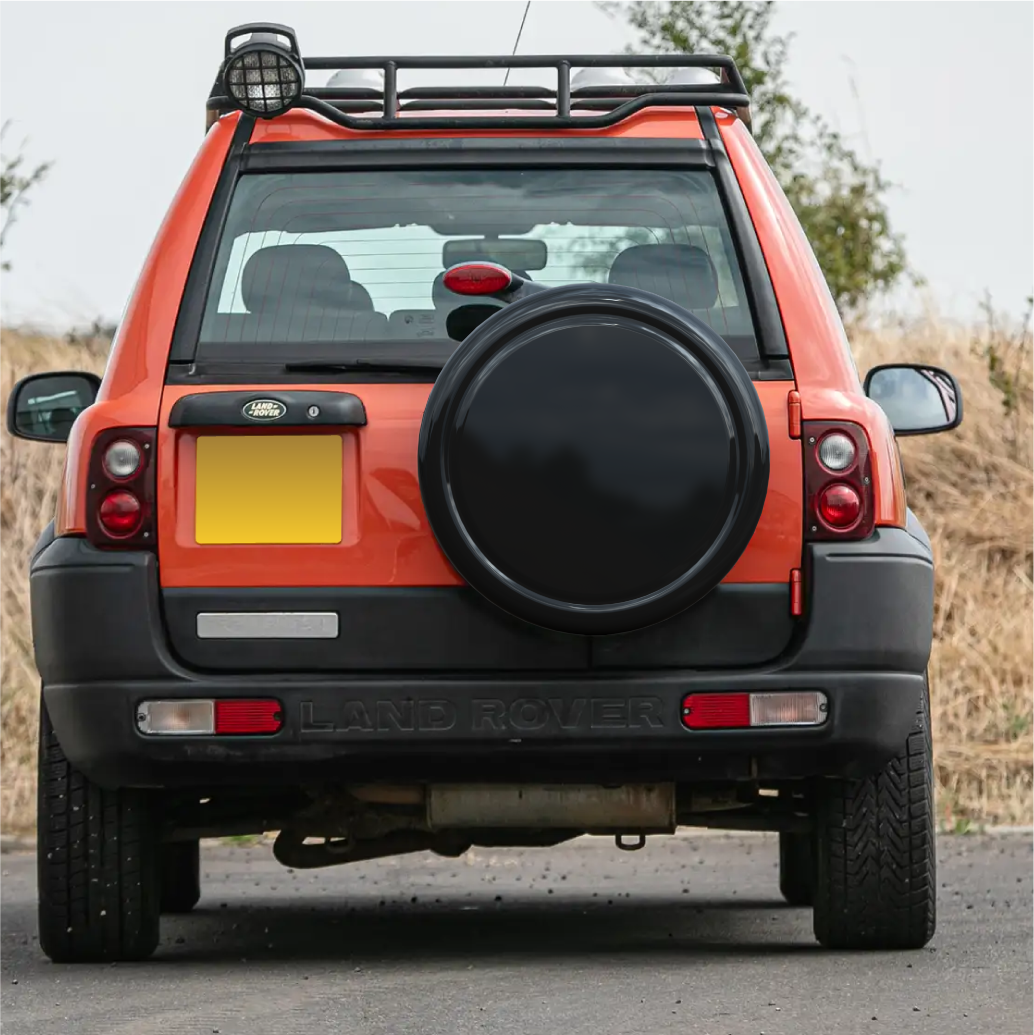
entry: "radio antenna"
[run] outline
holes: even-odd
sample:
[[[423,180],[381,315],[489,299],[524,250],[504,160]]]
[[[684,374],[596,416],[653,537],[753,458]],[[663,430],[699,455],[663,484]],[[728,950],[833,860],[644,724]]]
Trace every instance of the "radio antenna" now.
[[[518,48],[530,7],[531,0],[527,0],[521,22],[513,48],[511,56],[515,56]],[[508,67],[504,79],[504,88],[508,83],[509,76],[512,68]]]

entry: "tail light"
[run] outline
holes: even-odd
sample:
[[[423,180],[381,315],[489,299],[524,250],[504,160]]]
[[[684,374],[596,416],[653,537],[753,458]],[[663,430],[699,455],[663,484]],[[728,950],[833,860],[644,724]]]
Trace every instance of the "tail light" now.
[[[822,490],[818,497],[817,508],[818,514],[828,527],[838,530],[846,530],[854,526],[862,511],[862,499],[852,486],[844,483],[835,483]]]
[[[93,445],[88,473],[87,494],[87,538],[97,547],[142,549],[155,547],[155,450],[156,432],[154,428],[113,428],[99,433]]]
[[[276,734],[284,725],[283,708],[279,701],[272,699],[190,699],[186,700],[154,700],[141,702],[135,707],[137,728],[145,735],[174,736],[207,735],[247,735]]]
[[[823,691],[773,691],[769,692],[693,693],[683,698],[681,712],[683,725],[689,730],[722,730],[769,727],[818,726],[825,724],[828,713],[828,699]]]
[[[862,539],[872,534],[874,523],[874,500],[870,454],[867,437],[861,426],[847,423],[817,422],[804,422],[802,432],[805,453],[804,460],[806,505],[805,520],[805,538],[812,541]]]
[[[105,496],[98,509],[98,523],[106,534],[113,538],[123,539],[137,531],[142,520],[143,510],[140,500],[130,492],[123,490],[115,490]]]

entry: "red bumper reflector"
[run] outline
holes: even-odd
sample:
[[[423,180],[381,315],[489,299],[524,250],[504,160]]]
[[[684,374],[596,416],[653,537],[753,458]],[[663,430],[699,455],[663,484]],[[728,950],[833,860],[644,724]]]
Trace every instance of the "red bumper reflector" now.
[[[727,693],[696,693],[687,695],[682,702],[682,723],[689,730],[726,730],[747,728],[821,726],[826,722],[829,710],[828,698],[823,691],[811,690],[792,691],[762,691]]]
[[[705,693],[688,695],[682,702],[682,722],[688,729],[744,728],[750,726],[750,695],[746,693]]]
[[[260,699],[256,700],[215,700],[215,734],[270,734],[278,732],[283,724],[282,707],[277,700]]]

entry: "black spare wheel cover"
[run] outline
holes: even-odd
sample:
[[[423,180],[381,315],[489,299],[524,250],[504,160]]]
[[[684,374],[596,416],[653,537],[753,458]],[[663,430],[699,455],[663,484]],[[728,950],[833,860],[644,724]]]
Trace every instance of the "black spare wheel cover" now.
[[[711,590],[732,569],[754,532],[767,495],[769,448],[764,410],[746,370],[721,337],[688,311],[654,294],[632,288],[590,284],[545,290],[500,310],[473,331],[446,363],[429,396],[419,438],[419,480],[426,513],[439,545],[462,578],[492,602],[520,618],[550,629],[582,634],[612,634],[650,625],[680,612]]]

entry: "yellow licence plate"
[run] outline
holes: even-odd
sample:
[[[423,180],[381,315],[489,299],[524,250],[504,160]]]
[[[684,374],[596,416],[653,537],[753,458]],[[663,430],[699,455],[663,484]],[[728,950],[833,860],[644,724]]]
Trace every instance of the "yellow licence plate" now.
[[[200,436],[196,442],[195,537],[198,544],[335,544],[342,539],[342,438],[336,435],[262,435],[242,436]]]

